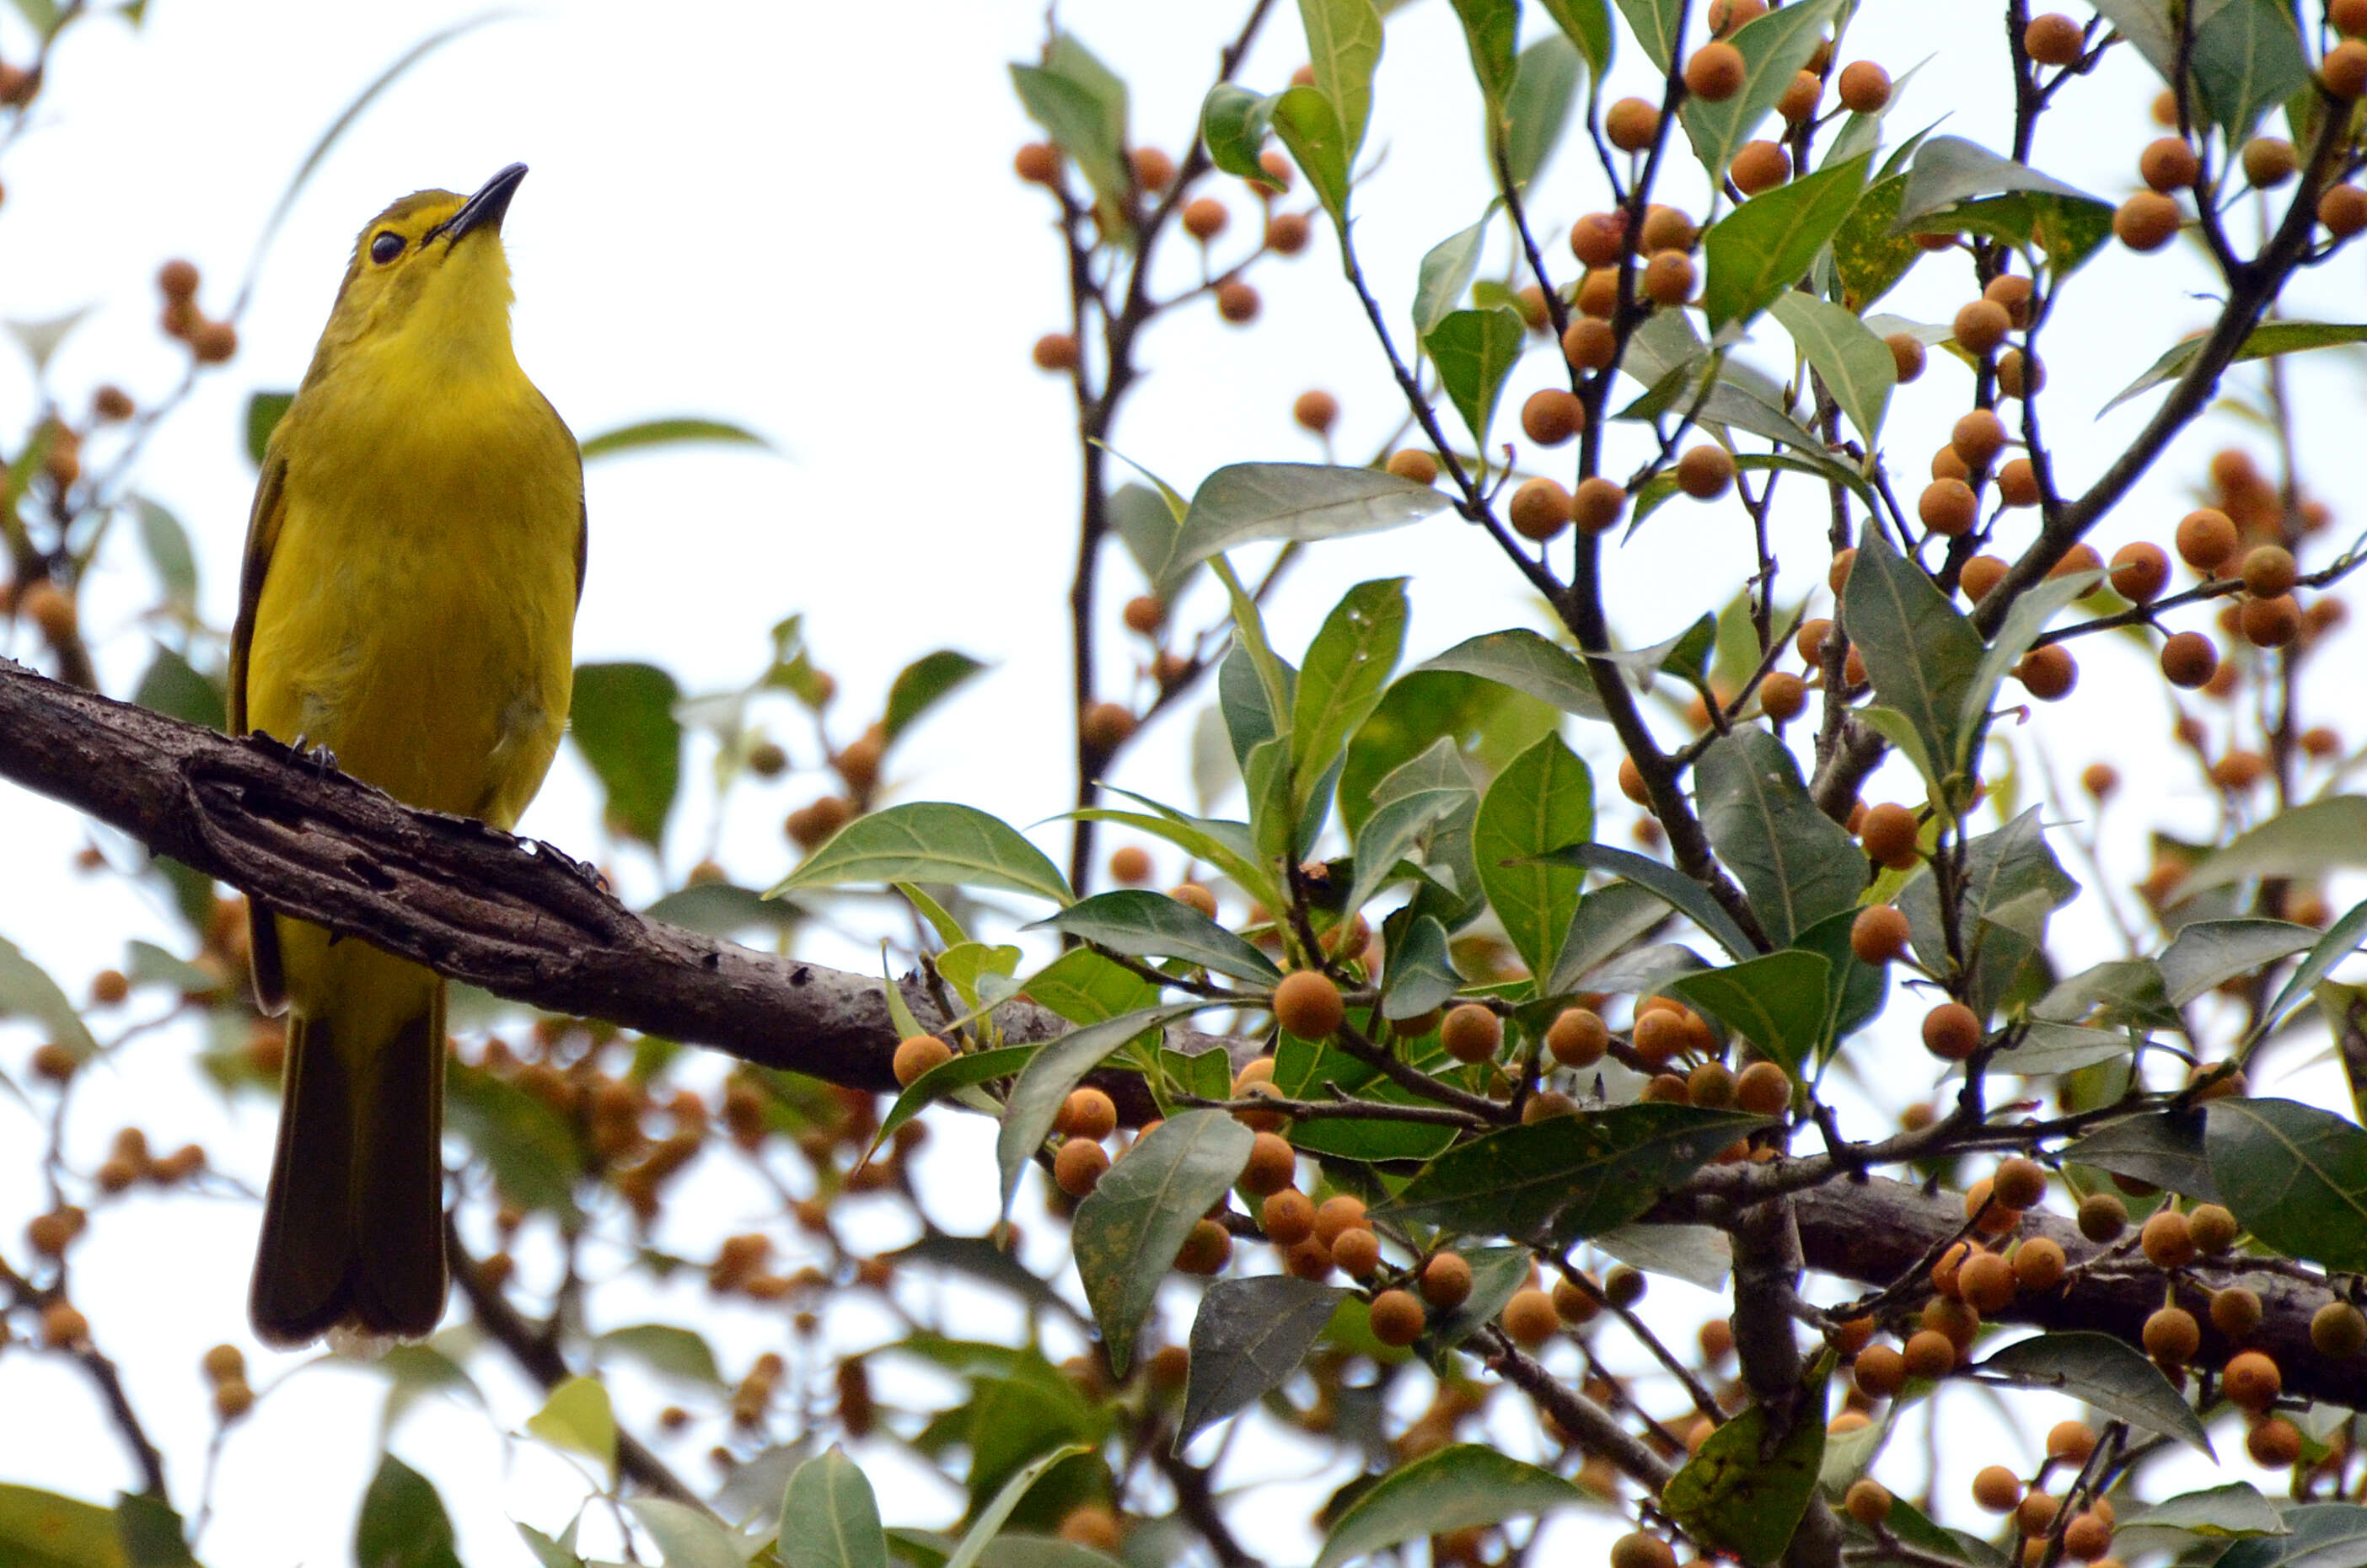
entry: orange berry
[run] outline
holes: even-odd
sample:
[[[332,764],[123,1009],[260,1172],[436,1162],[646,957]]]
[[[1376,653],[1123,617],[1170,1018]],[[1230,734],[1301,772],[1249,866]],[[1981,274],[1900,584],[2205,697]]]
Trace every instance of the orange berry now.
[[[2012,1266],[1999,1254],[1982,1252],[1966,1258],[1959,1272],[1959,1285],[1965,1303],[1985,1314],[1994,1314],[2011,1303],[2020,1284]]]
[[[1053,1169],[1054,1180],[1060,1190],[1072,1198],[1083,1198],[1093,1190],[1111,1164],[1106,1151],[1100,1143],[1072,1137],[1062,1143],[1055,1156]]]
[[[2010,1469],[2001,1465],[1988,1465],[1977,1471],[1972,1483],[1972,1495],[1976,1506],[1988,1512],[2003,1515],[2015,1511],[2022,1498],[2022,1481]]]
[[[1896,802],[1882,802],[1869,808],[1860,834],[1861,842],[1868,857],[1887,869],[1903,870],[1912,868],[1919,859],[1918,840],[1920,826],[1916,812]]]
[[[2141,1336],[2146,1352],[2154,1359],[2167,1367],[2181,1367],[2191,1360],[2200,1346],[2200,1326],[2192,1315],[2182,1308],[2171,1306],[2158,1309],[2146,1319]]]
[[[1852,951],[1860,961],[1877,966],[1889,963],[1907,956],[1911,939],[1908,919],[1903,913],[1889,905],[1874,905],[1862,910],[1852,921],[1850,937]]]
[[[2066,1274],[2067,1259],[2060,1244],[2044,1236],[2026,1239],[2015,1249],[2012,1264],[2015,1278],[2022,1289],[2033,1291],[2050,1291],[2060,1284]]]
[[[2271,1417],[2256,1424],[2247,1436],[2247,1451],[2256,1463],[2270,1469],[2286,1469],[2298,1462],[2302,1449],[2301,1433],[2292,1423],[2281,1417]]]
[[[1229,1261],[1232,1249],[1231,1236],[1224,1226],[1213,1220],[1202,1219],[1195,1224],[1179,1249],[1173,1265],[1179,1272],[1206,1276],[1219,1272]]]
[[[1886,1345],[1870,1345],[1860,1350],[1853,1364],[1852,1376],[1857,1388],[1870,1398],[1886,1398],[1896,1394],[1904,1383],[1907,1374],[1904,1359],[1899,1350]]]
[[[2191,631],[2180,631],[2166,640],[2159,655],[2159,665],[2165,677],[2171,685],[2189,689],[2201,687],[2210,681],[2220,666],[2217,648],[2206,635]]]
[[[1931,532],[1951,538],[1969,533],[1978,521],[1977,497],[1969,485],[1960,479],[1944,478],[1932,481],[1920,494],[1918,502],[1918,517]]]
[[[1735,154],[1728,169],[1729,179],[1748,198],[1781,185],[1791,176],[1791,163],[1788,152],[1778,142],[1763,140],[1747,142]]]
[[[1790,1079],[1782,1068],[1772,1062],[1752,1062],[1736,1078],[1735,1103],[1738,1108],[1755,1115],[1772,1117],[1782,1115],[1790,1108],[1792,1090]]]
[[[2158,546],[2146,541],[2134,541],[2119,548],[2112,558],[2110,583],[2114,591],[2133,602],[2145,603],[2157,596],[2169,580],[2169,569],[2167,555]]]
[[[1648,148],[1657,137],[1660,117],[1658,106],[1643,98],[1631,97],[1618,99],[1604,115],[1604,133],[1614,146],[1624,152],[1637,153]]]
[[[1201,197],[1184,205],[1181,214],[1181,221],[1184,229],[1195,239],[1205,243],[1217,236],[1229,223],[1229,212],[1222,202],[1213,198]]]
[[[1692,298],[1697,279],[1696,268],[1690,256],[1682,251],[1669,249],[1653,254],[1643,269],[1639,281],[1642,293],[1656,304],[1669,308],[1682,307]]]
[[[1331,1246],[1342,1233],[1353,1229],[1369,1229],[1366,1206],[1361,1199],[1346,1195],[1338,1195],[1325,1200],[1315,1212],[1313,1234],[1328,1247]]]
[[[1588,268],[1596,269],[1615,267],[1624,254],[1626,216],[1624,209],[1581,216],[1573,226],[1569,241],[1573,256]]]
[[[1229,324],[1239,325],[1247,324],[1254,320],[1260,312],[1262,302],[1260,295],[1252,286],[1239,279],[1229,279],[1218,285],[1215,292],[1216,304],[1220,317]]]
[[[1293,403],[1293,417],[1295,422],[1307,430],[1319,435],[1327,434],[1335,424],[1340,411],[1337,398],[1326,391],[1311,390],[1300,394]]]
[[[2084,1465],[2097,1445],[2097,1434],[2084,1422],[2075,1419],[2059,1422],[2050,1428],[2045,1440],[2045,1452],[2049,1458],[2072,1465]]]
[[[1440,472],[1438,461],[1432,453],[1417,449],[1407,448],[1390,454],[1386,466],[1388,472],[1397,477],[1425,485],[1434,483]]]
[[[1777,112],[1788,125],[1797,126],[1814,118],[1821,99],[1825,85],[1823,78],[1817,74],[1804,69],[1797,72],[1776,104]]]
[[[1463,1004],[1447,1012],[1441,1028],[1442,1044],[1450,1056],[1460,1062],[1476,1062],[1493,1059],[1502,1039],[1502,1024],[1495,1013],[1479,1004]]]
[[[1541,542],[1556,538],[1571,519],[1572,496],[1556,481],[1538,476],[1524,482],[1515,490],[1506,511],[1513,531],[1528,539]]]
[[[2068,650],[2057,643],[2033,648],[2016,664],[2013,673],[2033,698],[2044,701],[2057,701],[2068,695],[2076,684],[2078,671],[2076,662]]]
[[[1925,1327],[1918,1331],[1908,1339],[1900,1354],[1906,1375],[1920,1379],[1931,1380],[1946,1376],[1954,1367],[1958,1358],[1954,1342],[1946,1333]]]
[[[1260,1131],[1255,1134],[1251,1153],[1239,1183],[1249,1193],[1263,1198],[1277,1193],[1290,1187],[1297,1174],[1297,1153],[1286,1139],[1272,1131]]]
[[[908,1038],[898,1044],[890,1068],[900,1085],[908,1087],[929,1071],[952,1059],[954,1051],[942,1039],[929,1035],[920,1035]]]
[[[1301,969],[1286,976],[1274,989],[1273,1007],[1276,1019],[1287,1032],[1303,1040],[1326,1040],[1342,1028],[1345,1017],[1344,1002],[1336,983],[1319,971]]]
[[[1342,1233],[1331,1245],[1334,1266],[1353,1278],[1361,1279],[1370,1277],[1380,1266],[1379,1238],[1369,1229],[1353,1229]]]
[[[1563,1010],[1546,1030],[1546,1044],[1557,1064],[1580,1069],[1595,1064],[1606,1052],[1610,1033],[1601,1016],[1590,1008],[1575,1007]]]
[[[2240,151],[2239,161],[2247,177],[2255,187],[2265,190],[2281,186],[2293,177],[2299,167],[2298,154],[2293,143],[2282,138],[2261,136],[2248,141]]]
[[[2250,1335],[2259,1324],[2264,1311],[2260,1298],[2250,1290],[2240,1287],[2229,1287],[2213,1292],[2209,1304],[2209,1315],[2214,1329],[2227,1339],[2239,1343]]]
[[[1080,1087],[1069,1095],[1056,1119],[1054,1130],[1068,1137],[1096,1141],[1108,1137],[1116,1127],[1116,1110],[1109,1096],[1098,1088]]]
[[[1176,172],[1173,160],[1160,148],[1145,146],[1133,149],[1130,154],[1130,163],[1136,181],[1143,189],[1155,192],[1163,191],[1173,179]]]
[[[1505,1331],[1516,1343],[1526,1348],[1535,1348],[1546,1343],[1560,1330],[1561,1323],[1548,1292],[1541,1289],[1528,1288],[1515,1292],[1503,1309],[1502,1321]]]
[[[1874,61],[1861,60],[1845,66],[1840,74],[1838,90],[1840,102],[1854,114],[1878,115],[1888,104],[1892,92],[1892,82],[1886,71]]]
[[[1278,1245],[1289,1247],[1308,1240],[1314,1235],[1317,1208],[1308,1195],[1294,1188],[1284,1188],[1265,1198],[1260,1210],[1261,1227],[1269,1239]],[[1330,1269],[1327,1253],[1326,1272]]]
[[[2108,1244],[2117,1240],[2125,1230],[2129,1218],[2125,1203],[2117,1195],[2111,1193],[2096,1193],[2082,1200],[2077,1212],[2077,1222],[2082,1235],[2090,1241],[2101,1244]]]
[[[1719,40],[1703,45],[1685,63],[1683,74],[1688,90],[1707,102],[1723,102],[1742,89],[1748,72],[1746,59],[1734,45]]]
[[[1263,236],[1264,246],[1269,250],[1282,256],[1296,256],[1304,250],[1311,236],[1310,225],[1307,216],[1297,213],[1275,213],[1267,218]]]
[[[1797,717],[1806,709],[1808,699],[1808,686],[1801,676],[1777,670],[1763,677],[1759,689],[1761,711],[1779,725]]]
[[[2202,174],[2200,157],[2183,137],[2171,136],[2154,140],[2140,153],[2139,176],[2153,191],[2165,195],[2192,186]]]
[[[1039,369],[1057,372],[1071,370],[1080,363],[1081,358],[1077,339],[1069,334],[1056,333],[1047,335],[1037,339],[1032,351],[1033,360]]]
[[[2001,1163],[1993,1176],[1993,1190],[1999,1202],[2017,1210],[2027,1210],[2037,1206],[2044,1198],[2048,1179],[2045,1168],[2033,1160],[2016,1155]]]
[[[2057,13],[2049,13],[2032,18],[2025,28],[2022,40],[2025,52],[2038,64],[2062,68],[2075,63],[2084,52],[2084,33],[2078,23],[2070,17]]]
[[[2328,187],[2319,197],[2316,211],[2319,223],[2336,239],[2348,239],[2367,229],[2367,190],[2348,183],[2337,183]],[[2362,57],[2367,57],[2367,44],[2359,45]]]
[[[1617,347],[1616,331],[1607,321],[1592,315],[1581,315],[1572,321],[1563,335],[1562,344],[1565,358],[1571,366],[1581,370],[1599,371],[1612,364]]]
[[[2222,1390],[2232,1403],[2256,1413],[2266,1412],[2282,1392],[2282,1372],[2275,1359],[2256,1350],[2237,1353],[2227,1361],[2222,1372]]]
[[[1676,467],[1679,488],[1693,499],[1713,500],[1724,495],[1732,484],[1736,470],[1734,460],[1725,448],[1712,443],[1703,443],[1688,449],[1680,458]]]
[[[1843,1498],[1844,1510],[1857,1522],[1869,1528],[1882,1524],[1888,1517],[1893,1506],[1893,1498],[1888,1491],[1870,1477],[1862,1477],[1851,1483]]]
[[[1574,520],[1582,530],[1599,534],[1613,526],[1625,512],[1627,497],[1625,489],[1614,482],[1598,475],[1581,480],[1572,496],[1571,510]]]
[[[1383,1291],[1374,1299],[1369,1310],[1370,1325],[1375,1337],[1385,1346],[1402,1347],[1410,1346],[1419,1338],[1426,1326],[1427,1315],[1421,1301],[1410,1291],[1393,1289]]]
[[[2178,1268],[2191,1264],[2199,1255],[2187,1216],[2175,1209],[2163,1209],[2148,1218],[2140,1231],[2141,1246],[2148,1260],[2161,1268]]]
[[[1057,184],[1060,169],[1059,153],[1049,143],[1031,142],[1022,145],[1014,157],[1014,168],[1018,176],[1027,182],[1047,185]]]
[[[2316,1310],[2310,1322],[2310,1337],[2313,1347],[2321,1355],[2339,1362],[2352,1359],[2367,1349],[2367,1315],[2347,1301],[2329,1301]]]
[[[1170,891],[1169,897],[1194,909],[1205,916],[1213,919],[1217,912],[1217,905],[1213,892],[1200,883],[1185,882]]]
[[[1523,405],[1521,419],[1523,431],[1532,441],[1549,448],[1565,444],[1583,429],[1585,421],[1583,403],[1567,389],[1545,388],[1532,393]]]
[[[2115,211],[2112,222],[2113,234],[2130,249],[2146,254],[2159,250],[2178,235],[2182,217],[2177,201],[2169,196],[2149,190],[2135,193],[2125,199]]]
[[[2011,318],[2005,307],[1991,300],[1981,297],[1960,308],[1954,318],[1953,330],[1958,346],[1977,358],[1990,354],[2004,342],[2012,326]]]
[[[1949,1002],[1933,1008],[1924,1018],[1921,1034],[1927,1050],[1933,1055],[1948,1061],[1965,1061],[1980,1048],[1984,1032],[1978,1017],[1962,1003]]]
[[[1424,1263],[1420,1278],[1421,1295],[1430,1305],[1442,1311],[1451,1311],[1469,1297],[1473,1285],[1473,1274],[1468,1261],[1460,1255],[1453,1252],[1440,1252]]]
[[[1614,1540],[1606,1561],[1609,1568],[1677,1568],[1673,1548],[1657,1537],[1640,1532],[1633,1532]]]
[[[1918,380],[1926,369],[1927,352],[1921,341],[1912,334],[1903,331],[1888,335],[1883,340],[1893,355],[1897,382],[1906,384]]]

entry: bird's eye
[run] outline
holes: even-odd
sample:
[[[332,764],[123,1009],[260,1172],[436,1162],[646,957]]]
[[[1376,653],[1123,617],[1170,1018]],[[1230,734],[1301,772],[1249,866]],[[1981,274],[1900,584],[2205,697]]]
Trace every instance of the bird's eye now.
[[[405,242],[401,235],[392,232],[382,232],[371,241],[370,256],[374,263],[380,265],[391,263],[403,252]]]

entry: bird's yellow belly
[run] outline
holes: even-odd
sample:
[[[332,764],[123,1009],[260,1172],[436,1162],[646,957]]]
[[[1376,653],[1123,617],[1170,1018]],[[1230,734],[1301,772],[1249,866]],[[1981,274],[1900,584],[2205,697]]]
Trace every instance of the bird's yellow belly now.
[[[384,450],[378,475],[288,472],[286,512],[257,613],[247,680],[250,727],[333,751],[340,767],[416,807],[476,815],[510,827],[539,786],[563,732],[571,696],[574,555],[581,505],[575,494],[523,483],[512,454],[429,439],[413,449],[441,460],[410,465],[400,447]]]

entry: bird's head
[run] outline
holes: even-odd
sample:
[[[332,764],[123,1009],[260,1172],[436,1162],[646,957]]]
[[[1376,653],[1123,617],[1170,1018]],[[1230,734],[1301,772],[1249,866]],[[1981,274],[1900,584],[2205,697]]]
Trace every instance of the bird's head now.
[[[396,200],[361,230],[322,346],[323,355],[337,347],[372,348],[401,344],[409,352],[462,360],[509,348],[510,275],[500,235],[503,219],[527,166],[513,163],[467,198],[443,189],[421,191]]]

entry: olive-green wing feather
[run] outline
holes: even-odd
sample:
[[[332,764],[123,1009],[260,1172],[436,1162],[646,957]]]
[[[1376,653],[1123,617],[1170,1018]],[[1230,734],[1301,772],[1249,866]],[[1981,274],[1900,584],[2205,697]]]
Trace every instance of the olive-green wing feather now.
[[[230,645],[227,699],[230,733],[240,736],[247,733],[247,674],[260,598],[283,518],[286,459],[275,450],[268,452],[253,505],[243,564],[239,603]],[[266,1011],[277,1013],[285,1006],[285,983],[275,917],[265,905],[251,900],[249,909],[253,976],[258,1001]]]

